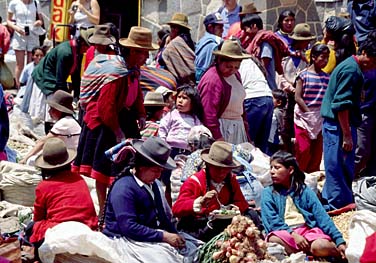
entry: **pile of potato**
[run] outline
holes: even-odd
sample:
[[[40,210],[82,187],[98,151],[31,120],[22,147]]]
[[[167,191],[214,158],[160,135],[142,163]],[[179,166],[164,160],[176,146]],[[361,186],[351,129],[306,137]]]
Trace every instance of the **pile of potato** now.
[[[217,262],[243,263],[248,262],[259,262],[265,259],[274,261],[274,258],[267,254],[267,245],[265,241],[260,238],[260,232],[251,219],[238,215],[232,218],[232,222],[224,231],[224,238],[216,240],[215,245],[217,249],[212,255],[212,258]]]

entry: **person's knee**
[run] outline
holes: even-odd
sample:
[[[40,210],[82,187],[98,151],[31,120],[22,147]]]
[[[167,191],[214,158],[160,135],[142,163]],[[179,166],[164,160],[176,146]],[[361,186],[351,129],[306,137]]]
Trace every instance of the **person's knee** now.
[[[314,256],[319,257],[334,256],[333,254],[336,249],[334,243],[330,241],[323,239],[319,239],[321,240],[315,240],[311,245],[311,252]]]

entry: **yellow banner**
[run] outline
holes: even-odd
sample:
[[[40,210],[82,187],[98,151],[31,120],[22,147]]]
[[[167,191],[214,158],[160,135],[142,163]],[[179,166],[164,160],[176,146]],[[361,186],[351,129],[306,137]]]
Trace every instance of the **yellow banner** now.
[[[67,25],[69,20],[69,15],[68,11],[70,7],[72,1],[70,0],[52,0],[51,3],[51,16],[50,31],[50,35],[51,37],[55,36],[56,43],[57,42],[61,42],[69,39],[69,27],[60,25]]]

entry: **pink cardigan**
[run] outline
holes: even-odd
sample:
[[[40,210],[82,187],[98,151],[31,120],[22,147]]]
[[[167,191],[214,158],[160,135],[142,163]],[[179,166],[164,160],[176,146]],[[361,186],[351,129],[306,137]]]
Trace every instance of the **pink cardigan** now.
[[[197,88],[199,92],[204,110],[204,124],[211,132],[214,138],[217,139],[223,137],[220,131],[220,125],[218,120],[226,109],[230,99],[232,87],[225,81],[223,77],[219,75],[218,71],[216,66],[212,66],[205,72],[200,81]],[[241,84],[241,81],[239,72],[235,75]]]

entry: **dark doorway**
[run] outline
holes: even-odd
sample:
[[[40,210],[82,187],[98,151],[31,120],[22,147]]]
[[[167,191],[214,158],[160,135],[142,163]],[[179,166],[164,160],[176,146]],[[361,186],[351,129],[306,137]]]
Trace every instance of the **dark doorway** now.
[[[120,37],[127,37],[131,27],[139,24],[139,0],[127,0],[123,1],[119,0],[98,0],[100,5],[101,11],[101,20],[100,18],[101,23],[111,22],[115,24],[119,29]]]

